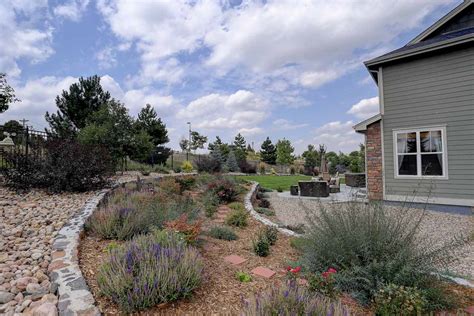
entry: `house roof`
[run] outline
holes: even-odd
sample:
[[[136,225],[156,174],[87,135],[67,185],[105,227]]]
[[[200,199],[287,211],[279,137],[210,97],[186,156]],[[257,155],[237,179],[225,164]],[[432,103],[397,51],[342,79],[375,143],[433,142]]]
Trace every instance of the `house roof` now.
[[[366,68],[373,69],[384,63],[417,55],[452,46],[469,42],[474,42],[474,0],[466,0],[450,12],[427,29],[403,47],[373,59],[365,62]]]
[[[368,126],[382,119],[382,115],[380,113],[378,114],[373,116],[353,126],[353,128],[356,132],[361,133],[365,133],[365,130],[366,132]]]

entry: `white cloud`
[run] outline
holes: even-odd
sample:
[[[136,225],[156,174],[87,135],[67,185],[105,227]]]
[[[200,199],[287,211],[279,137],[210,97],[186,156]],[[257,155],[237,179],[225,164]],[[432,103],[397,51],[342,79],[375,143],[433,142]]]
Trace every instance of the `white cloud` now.
[[[99,66],[99,68],[104,69],[108,69],[113,67],[117,65],[117,60],[114,48],[110,47],[105,47],[97,52],[95,56],[98,62]]]
[[[69,0],[62,4],[57,6],[53,10],[54,14],[63,18],[71,20],[76,22],[80,20],[89,3],[89,0]]]
[[[355,132],[352,127],[355,123],[352,121],[348,121],[344,122],[338,121],[334,121],[325,124],[314,131],[315,136],[312,141],[316,144],[322,144],[326,145],[329,151],[338,151],[349,152],[357,149],[358,145],[363,142],[363,137]]]
[[[47,5],[47,1],[7,1],[0,1],[0,37],[2,40],[2,45],[0,45],[0,70],[14,77],[20,76],[21,71],[16,61],[23,58],[32,63],[36,63],[45,60],[54,52],[52,48],[52,28],[43,26],[36,28],[33,22],[46,14]]]
[[[362,119],[366,119],[379,113],[379,98],[377,97],[372,97],[374,98],[363,99],[358,102],[359,103],[354,104],[351,108],[347,113],[355,115],[357,118]]]
[[[258,127],[253,127],[255,128],[242,128],[238,130],[238,133],[242,134],[244,136],[252,136],[261,134],[265,131],[263,129]]]
[[[307,123],[297,124],[291,122],[285,119],[278,119],[274,121],[273,120],[273,124],[277,129],[284,130],[292,130],[302,128],[308,126],[308,124]]]
[[[183,109],[178,112],[177,117],[184,119],[192,120],[195,127],[208,130],[225,129],[230,129],[243,132],[249,134],[254,134],[261,130],[254,127],[263,121],[267,116],[266,111],[268,107],[268,102],[252,92],[244,90],[240,90],[232,94],[228,95],[215,93],[204,96],[192,101]]]
[[[78,78],[70,77],[61,78],[50,76],[40,78],[28,81],[23,86],[14,86],[17,97],[22,101],[11,104],[9,109],[4,113],[0,115],[0,121],[17,120],[25,118],[29,120],[28,124],[33,125],[36,129],[45,127],[46,123],[44,117],[46,111],[52,112],[56,112],[57,108],[56,109],[55,99],[63,90],[67,90],[71,84],[77,81]]]

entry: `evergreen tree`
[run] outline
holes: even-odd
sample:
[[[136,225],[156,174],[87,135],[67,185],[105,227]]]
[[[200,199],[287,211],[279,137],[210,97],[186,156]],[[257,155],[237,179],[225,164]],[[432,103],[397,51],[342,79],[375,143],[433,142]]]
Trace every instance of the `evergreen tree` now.
[[[277,157],[276,150],[275,146],[272,143],[268,136],[265,141],[262,143],[260,153],[261,158],[263,162],[274,165],[276,162]]]
[[[220,151],[220,155],[222,156],[224,162],[226,160],[228,155],[230,151],[229,145],[225,143],[224,144],[219,136],[216,136],[216,140],[212,143],[209,143],[208,148],[209,149],[211,153],[215,150],[217,149]]]
[[[51,134],[63,138],[75,137],[78,131],[86,126],[91,116],[111,101],[110,92],[104,91],[100,83],[100,77],[96,76],[85,78],[79,78],[79,82],[71,85],[68,91],[63,90],[61,96],[56,96],[56,105],[58,109],[57,114],[46,112],[45,119],[49,123],[51,130]]]
[[[233,145],[233,150],[237,160],[239,163],[245,160],[246,160],[246,153],[247,155],[246,146],[246,142],[244,137],[239,133],[235,136],[235,137]]]
[[[2,113],[6,111],[9,107],[10,103],[21,101],[17,98],[16,98],[14,89],[8,84],[6,78],[6,74],[4,73],[0,73],[0,113]]]
[[[295,158],[293,155],[294,149],[291,145],[290,141],[284,138],[283,140],[279,140],[276,145],[276,149],[277,157],[276,162],[279,164],[292,164]]]
[[[215,147],[210,153],[210,157],[215,160],[218,161],[221,166],[225,163],[226,160],[221,151],[219,147]]]
[[[253,148],[252,148],[250,144],[248,144],[247,147],[247,153],[251,153],[250,152],[254,153],[255,152]]]
[[[234,151],[230,151],[226,163],[227,170],[230,172],[235,172],[240,171],[239,168],[238,164]]]
[[[137,123],[137,128],[145,130],[151,138],[152,141],[155,147],[169,142],[168,133],[165,125],[160,118],[157,117],[157,114],[153,107],[149,104],[145,104],[147,105],[142,109],[138,115]]]
[[[305,160],[304,164],[305,168],[308,172],[313,172],[314,168],[320,164],[319,154],[318,152],[313,145],[308,145],[308,146],[307,150],[303,152],[302,156]]]
[[[191,140],[190,149],[192,150],[196,150],[199,148],[204,148],[204,145],[207,141],[207,137],[200,134],[196,131],[192,131],[191,134]]]

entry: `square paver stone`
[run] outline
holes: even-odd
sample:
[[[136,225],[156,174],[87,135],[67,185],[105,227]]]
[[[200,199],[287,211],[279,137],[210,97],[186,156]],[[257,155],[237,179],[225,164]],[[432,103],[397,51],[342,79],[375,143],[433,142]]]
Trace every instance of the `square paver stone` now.
[[[224,258],[225,261],[234,265],[237,265],[242,263],[246,261],[247,259],[241,257],[236,255],[229,255]]]
[[[272,270],[265,267],[258,267],[256,268],[255,268],[251,271],[253,274],[267,278],[271,278],[272,276],[276,274],[276,272]]]

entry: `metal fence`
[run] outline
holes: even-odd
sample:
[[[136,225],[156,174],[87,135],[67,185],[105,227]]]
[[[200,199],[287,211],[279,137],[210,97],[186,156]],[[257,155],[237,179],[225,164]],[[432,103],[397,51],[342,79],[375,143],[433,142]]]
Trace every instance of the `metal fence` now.
[[[18,159],[7,159],[8,156],[15,158],[26,157],[30,159],[39,159],[44,156],[45,144],[48,136],[46,132],[33,130],[28,127],[17,127],[13,128],[8,126],[0,125],[0,169],[12,167],[12,164],[18,163]]]

